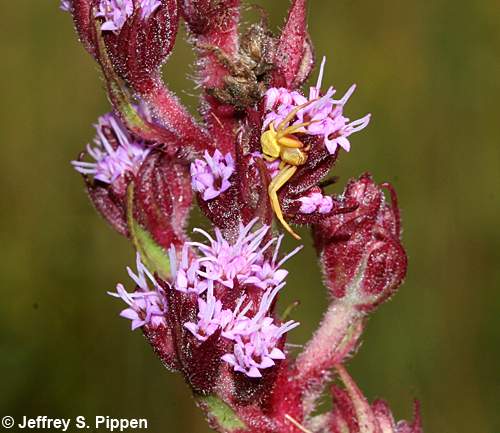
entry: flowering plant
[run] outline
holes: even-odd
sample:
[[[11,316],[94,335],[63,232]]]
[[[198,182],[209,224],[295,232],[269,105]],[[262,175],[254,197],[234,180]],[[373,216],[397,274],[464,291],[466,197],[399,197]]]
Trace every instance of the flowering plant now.
[[[352,122],[344,112],[355,86],[338,99],[334,88],[321,89],[325,60],[321,64],[318,80],[305,94],[301,89],[316,64],[306,25],[306,0],[294,0],[280,35],[274,35],[267,27],[265,16],[239,35],[240,1],[234,0],[63,0],[60,8],[71,13],[81,42],[101,67],[113,111],[98,118],[95,139],[72,165],[82,174],[93,206],[117,232],[129,239],[137,252],[137,271],[127,269],[133,283],[129,291],[121,283],[110,294],[127,304],[120,315],[130,321],[133,330],[140,328],[166,368],[182,373],[212,428],[222,433],[348,432],[421,433],[418,407],[414,422],[395,422],[387,403],[379,401],[369,404],[343,365],[358,345],[367,315],[396,291],[406,274],[407,261],[403,247],[396,194],[390,184],[377,185],[368,173],[350,181],[341,195],[327,195],[325,188],[333,181],[327,177],[340,154],[351,150],[350,136],[370,123],[370,114]],[[280,246],[286,234],[300,239],[290,224],[310,226],[331,303],[319,328],[298,356],[292,358],[286,335],[300,324],[277,311],[278,296],[287,283],[286,260],[300,252],[301,246],[283,256]],[[197,77],[201,90],[201,121],[194,119],[162,81],[160,69],[172,50],[181,18],[198,57]],[[185,229],[194,197],[213,227],[210,233],[196,228],[191,239]],[[317,401],[330,385],[334,408],[327,414],[316,415]]]

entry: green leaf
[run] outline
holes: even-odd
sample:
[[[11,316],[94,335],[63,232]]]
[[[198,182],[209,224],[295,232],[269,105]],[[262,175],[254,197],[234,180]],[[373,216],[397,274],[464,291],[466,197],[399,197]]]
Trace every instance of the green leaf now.
[[[210,417],[214,419],[225,432],[229,432],[246,429],[246,425],[241,421],[233,410],[224,402],[220,398],[213,396],[201,396],[197,397],[197,400],[206,411]]]
[[[103,38],[99,20],[95,20],[95,31],[97,39],[98,51],[98,57],[108,89],[108,95],[114,107],[120,114],[123,121],[129,130],[138,135],[146,139],[156,139],[158,135],[158,131],[141,117],[134,106],[134,100],[126,84],[116,73],[107,52],[107,49]]]
[[[127,197],[127,216],[129,229],[133,243],[138,252],[140,253],[142,261],[151,272],[156,273],[163,279],[170,279],[170,263],[168,254],[161,246],[156,243],[150,233],[139,224],[133,217],[133,206],[134,186],[133,182],[128,186]]]

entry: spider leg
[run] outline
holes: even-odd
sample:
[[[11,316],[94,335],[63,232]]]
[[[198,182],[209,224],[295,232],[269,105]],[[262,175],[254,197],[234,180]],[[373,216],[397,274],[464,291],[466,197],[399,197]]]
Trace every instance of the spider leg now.
[[[313,99],[313,100],[307,102],[293,109],[286,117],[278,126],[277,130],[278,132],[282,131],[286,124],[290,122],[297,114],[300,110],[317,101],[317,99]]]
[[[215,56],[220,65],[228,69],[231,75],[240,75],[241,71],[236,64],[234,60],[219,47],[211,44],[197,43],[195,48],[209,52]]]
[[[298,131],[303,127],[305,127],[310,125],[314,123],[318,123],[320,121],[318,120],[312,120],[314,121],[305,122],[298,124],[292,125],[288,127],[284,130],[277,133],[277,138],[280,140],[282,137],[290,135],[301,132],[302,131]]]
[[[286,137],[279,137],[277,141],[279,145],[289,148],[300,148],[304,147],[304,144],[297,139],[290,137],[284,136]]]
[[[271,162],[273,162],[278,158],[270,156],[265,154],[264,152],[262,155],[262,156],[266,161]]]
[[[260,26],[264,28],[264,29],[268,29],[269,27],[269,15],[267,11],[262,7],[256,4],[247,4],[249,5],[245,5],[245,8],[250,11],[255,11],[259,14],[260,18]]]
[[[268,193],[270,198],[271,206],[276,215],[276,216],[283,226],[295,239],[300,240],[300,236],[296,234],[290,226],[285,220],[282,212],[277,194],[279,190],[295,173],[297,169],[297,166],[288,165],[281,169],[277,176],[273,179],[269,185],[268,189]]]

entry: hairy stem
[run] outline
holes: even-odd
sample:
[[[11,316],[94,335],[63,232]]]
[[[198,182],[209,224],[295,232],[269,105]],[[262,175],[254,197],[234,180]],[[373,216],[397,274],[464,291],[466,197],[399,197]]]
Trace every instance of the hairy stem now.
[[[329,307],[318,329],[303,351],[296,360],[297,380],[303,382],[304,391],[303,398],[304,414],[308,415],[314,410],[316,401],[322,392],[332,367],[343,359],[354,347],[361,332],[361,313],[350,305],[339,302],[334,302]]]

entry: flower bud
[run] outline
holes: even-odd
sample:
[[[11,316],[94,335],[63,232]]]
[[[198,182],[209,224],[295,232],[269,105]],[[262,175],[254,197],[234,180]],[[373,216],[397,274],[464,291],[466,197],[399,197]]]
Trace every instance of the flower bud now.
[[[113,188],[107,185],[104,185],[91,181],[88,176],[84,176],[86,186],[88,195],[97,212],[108,222],[113,229],[122,235],[128,237],[129,234],[126,217],[126,199],[123,195],[117,194]]]
[[[299,88],[307,79],[314,66],[314,53],[307,29],[307,0],[294,0],[291,7],[280,37],[275,64],[276,62],[276,70],[273,85],[277,87],[284,87],[290,89]]]
[[[96,59],[97,51],[93,38],[91,12],[93,4],[93,0],[74,0],[64,8],[67,12],[71,12],[77,33],[85,49]]]
[[[180,246],[185,240],[184,230],[192,200],[192,193],[186,166],[174,161],[167,155],[159,151],[153,151],[146,159],[129,190],[128,210],[127,208],[129,226],[134,243],[145,263],[152,272],[156,272],[160,277],[165,278],[169,276],[169,267],[167,251],[171,245]]]
[[[355,201],[359,205],[355,211],[331,217],[314,226],[315,243],[320,255],[326,284],[333,297],[366,312],[372,310],[396,291],[405,276],[407,267],[407,258],[400,241],[400,224],[396,196],[391,187],[386,185],[390,190],[393,204],[387,204],[381,187],[375,184],[370,175],[366,174],[350,182],[344,193],[344,199]]]
[[[160,67],[170,53],[175,43],[179,19],[177,11],[177,2],[173,0],[124,0],[120,5],[110,0],[73,0],[71,10],[79,36],[87,50],[95,58],[102,63],[99,45],[100,34],[96,34],[94,20],[99,20],[98,33],[102,34],[107,52],[117,74],[139,93],[145,93],[158,84]]]
[[[146,140],[164,144],[170,148],[177,147],[181,141],[188,154],[194,148],[204,150],[212,146],[205,133],[179,101],[162,82],[160,67],[172,50],[177,32],[179,19],[176,0],[124,0],[118,4],[113,0],[73,0],[71,11],[81,40],[85,47],[101,66],[110,100],[118,113],[129,129]],[[138,99],[147,104],[155,120],[153,123],[142,118],[133,106]]]
[[[105,24],[101,27],[110,58],[117,73],[136,91],[141,94],[151,93],[153,87],[158,87],[160,80],[160,67],[169,55],[175,43],[179,19],[177,11],[177,4],[175,0],[165,0],[153,2],[149,0],[149,2],[143,1],[144,7],[137,7],[131,16],[127,18],[119,32],[105,31]]]

